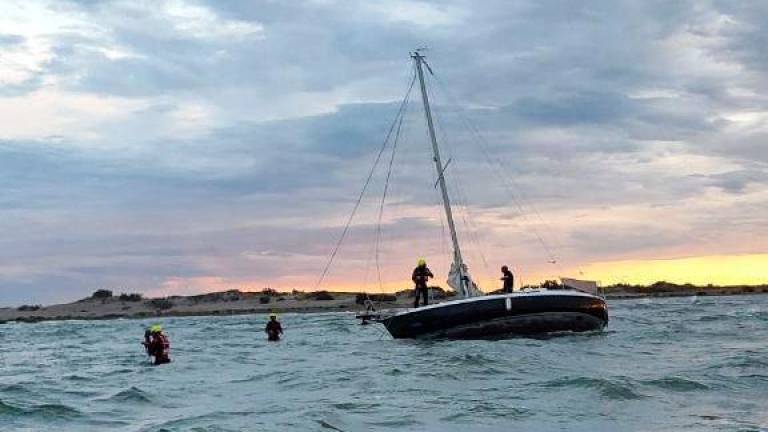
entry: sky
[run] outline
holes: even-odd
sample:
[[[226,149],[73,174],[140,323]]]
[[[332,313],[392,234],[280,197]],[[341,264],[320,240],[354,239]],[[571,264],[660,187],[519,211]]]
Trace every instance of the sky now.
[[[417,88],[410,93],[394,157],[390,140],[344,242],[322,284],[317,283],[414,75],[409,52],[422,47],[434,74],[427,77],[452,196],[465,259],[483,289],[498,288],[498,266],[508,263],[523,284],[560,276],[591,278],[607,283],[650,283],[658,280],[715,284],[768,282],[768,55],[767,3],[763,1],[409,1],[192,1],[0,0],[0,305],[70,301],[100,289],[156,295],[188,294],[227,289],[328,289],[382,291],[406,288],[416,258],[425,257],[443,285],[451,251],[435,187],[435,175]],[[379,210],[387,172],[391,175],[379,226]]]

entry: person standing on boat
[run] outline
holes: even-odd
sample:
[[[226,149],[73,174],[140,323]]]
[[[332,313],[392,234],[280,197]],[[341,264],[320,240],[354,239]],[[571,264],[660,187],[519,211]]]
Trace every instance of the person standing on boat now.
[[[502,276],[501,280],[503,281],[503,293],[512,293],[514,290],[514,277],[513,273],[509,270],[508,266],[505,265],[501,267]]]
[[[277,319],[277,315],[273,313],[268,317],[270,318],[265,328],[265,333],[266,331],[268,337],[268,341],[279,341],[283,331],[281,324]]]
[[[419,296],[423,296],[423,304],[425,307],[428,303],[428,289],[427,285],[428,279],[434,277],[433,273],[428,268],[424,259],[420,257],[417,267],[413,270],[412,279],[415,285],[415,298],[414,307],[419,308]]]

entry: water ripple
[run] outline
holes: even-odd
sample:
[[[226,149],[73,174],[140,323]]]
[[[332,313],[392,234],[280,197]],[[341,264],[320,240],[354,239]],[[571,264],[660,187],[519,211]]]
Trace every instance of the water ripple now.
[[[0,363],[0,430],[75,432],[105,430],[120,432],[221,432],[258,430],[367,432],[422,431],[577,430],[714,430],[731,432],[766,429],[765,398],[768,391],[768,296],[719,298],[646,299],[612,302],[610,327],[604,333],[550,338],[489,341],[402,341],[384,337],[380,326],[360,326],[347,314],[282,314],[286,337],[277,345],[263,340],[264,314],[211,317],[181,317],[141,320],[47,322],[42,324],[7,324],[1,328]],[[140,343],[147,324],[161,322],[171,338],[173,363],[158,367],[150,366]]]

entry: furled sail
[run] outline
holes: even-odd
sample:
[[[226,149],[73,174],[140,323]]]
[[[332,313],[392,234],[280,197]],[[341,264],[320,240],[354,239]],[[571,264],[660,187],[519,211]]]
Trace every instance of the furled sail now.
[[[449,272],[447,283],[450,287],[460,295],[464,297],[470,297],[483,295],[483,294],[471,277],[465,264],[461,264],[462,270],[460,273],[458,270],[455,263],[453,263]],[[462,283],[462,278],[464,279],[464,283]],[[465,292],[465,287],[466,289],[469,292]]]

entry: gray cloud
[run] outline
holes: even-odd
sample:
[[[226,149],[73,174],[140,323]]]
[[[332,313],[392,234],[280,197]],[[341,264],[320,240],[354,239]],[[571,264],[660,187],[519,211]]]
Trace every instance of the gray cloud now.
[[[15,34],[4,34],[0,33],[0,46],[4,46],[6,47],[18,45],[22,44],[26,40],[23,36]]]

